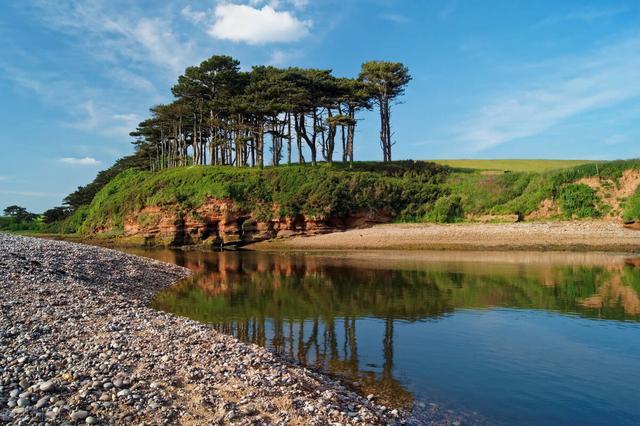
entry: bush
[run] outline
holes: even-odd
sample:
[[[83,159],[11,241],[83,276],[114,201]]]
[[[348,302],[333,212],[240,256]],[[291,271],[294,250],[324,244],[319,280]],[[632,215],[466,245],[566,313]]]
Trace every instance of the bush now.
[[[439,223],[450,223],[459,222],[464,219],[464,210],[462,206],[461,197],[457,195],[450,195],[439,198],[435,203],[432,210],[426,216],[427,221]]]
[[[561,188],[558,197],[560,207],[566,218],[592,218],[601,217],[601,212],[597,209],[597,204],[599,200],[595,191],[590,187],[584,184],[568,184]]]
[[[43,213],[43,220],[45,224],[51,224],[55,222],[61,221],[65,219],[70,216],[73,212],[70,207],[65,207],[61,206],[59,207],[55,207],[48,210]]]
[[[625,203],[623,214],[623,220],[627,223],[640,220],[640,190],[637,190],[636,193],[629,197]]]

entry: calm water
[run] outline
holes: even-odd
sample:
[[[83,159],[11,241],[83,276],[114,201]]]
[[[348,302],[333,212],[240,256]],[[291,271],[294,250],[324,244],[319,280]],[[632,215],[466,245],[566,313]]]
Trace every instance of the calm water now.
[[[155,307],[204,322],[247,341],[263,345],[284,356],[353,381],[362,392],[379,394],[389,403],[414,407],[416,413],[431,410],[437,403],[438,411],[460,413],[464,423],[516,424],[640,424],[640,259],[598,254],[506,253],[410,253],[384,252],[349,254],[295,254],[240,252],[213,253],[160,250],[138,253],[191,268],[197,275],[157,295]]]

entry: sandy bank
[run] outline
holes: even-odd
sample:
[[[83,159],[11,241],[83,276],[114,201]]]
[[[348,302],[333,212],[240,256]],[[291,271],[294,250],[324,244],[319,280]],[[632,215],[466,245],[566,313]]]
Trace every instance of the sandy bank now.
[[[640,232],[624,228],[618,224],[600,221],[576,222],[522,223],[504,224],[455,224],[445,225],[423,224],[393,224],[377,225],[371,228],[346,231],[308,237],[298,237],[261,242],[250,247],[257,249],[318,250],[386,249],[435,250],[447,249],[456,250],[559,250],[636,252],[640,250]]]
[[[107,249],[64,242],[0,234],[0,390],[0,421],[18,424],[44,423],[131,424],[145,422],[149,424],[329,424],[385,424],[397,422],[398,413],[359,396],[334,380],[306,369],[285,363],[266,350],[254,345],[245,344],[193,321],[153,310],[146,306],[156,291],[189,274],[185,269]]]

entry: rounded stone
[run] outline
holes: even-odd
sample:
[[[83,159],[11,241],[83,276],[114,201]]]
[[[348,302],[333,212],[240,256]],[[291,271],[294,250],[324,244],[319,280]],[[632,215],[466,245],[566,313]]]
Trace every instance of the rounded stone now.
[[[124,389],[117,392],[117,396],[120,397],[127,396],[131,393],[129,389]]]
[[[37,402],[35,406],[38,410],[39,409],[43,407],[48,404],[49,400],[49,397],[47,396],[40,398]]]
[[[44,392],[46,392],[53,391],[55,388],[56,387],[55,382],[51,381],[46,381],[39,386],[39,389]]]
[[[71,416],[72,419],[77,421],[86,419],[88,416],[88,412],[83,410],[79,410],[72,413]]]

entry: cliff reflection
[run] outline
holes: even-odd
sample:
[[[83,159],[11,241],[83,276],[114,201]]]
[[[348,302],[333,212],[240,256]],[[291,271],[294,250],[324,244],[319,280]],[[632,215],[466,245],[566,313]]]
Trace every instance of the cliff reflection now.
[[[196,272],[195,276],[159,294],[154,301],[154,307],[215,325],[217,329],[246,341],[265,346],[286,357],[327,372],[348,378],[365,393],[374,393],[395,404],[410,405],[413,397],[394,376],[394,323],[398,321],[429,321],[451,313],[456,309],[500,307],[549,310],[600,319],[636,321],[640,319],[640,264],[637,260],[616,258],[593,261],[510,263],[466,261],[394,261],[380,254],[365,260],[351,257],[251,252],[189,252],[162,250],[142,254],[186,267]]]

